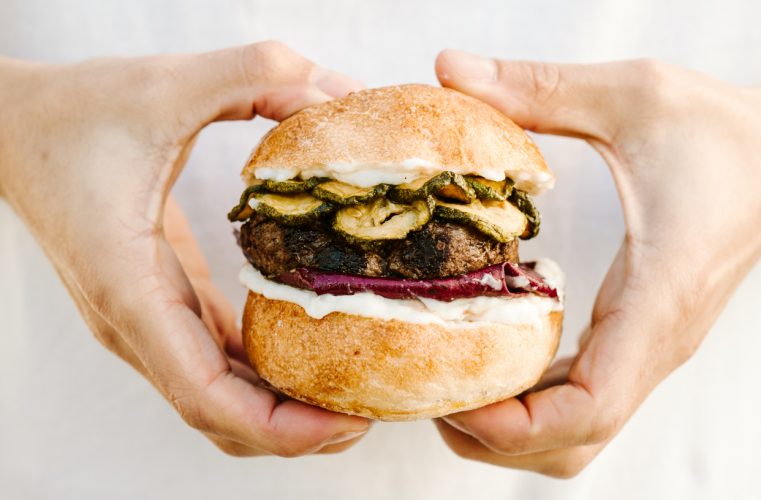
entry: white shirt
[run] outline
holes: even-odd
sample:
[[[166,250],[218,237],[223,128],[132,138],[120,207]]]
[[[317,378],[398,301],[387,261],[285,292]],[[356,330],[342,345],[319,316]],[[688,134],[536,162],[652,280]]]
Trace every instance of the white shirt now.
[[[293,459],[236,459],[225,456],[183,422],[148,383],[94,340],[40,249],[7,205],[0,205],[0,499],[269,498],[394,499],[530,498],[599,499],[686,498],[758,498],[761,392],[757,391],[760,320],[761,269],[757,266],[735,294],[696,356],[658,387],[602,454],[576,479],[566,482],[463,460],[447,449],[430,422],[376,425],[361,443],[344,454]],[[280,39],[320,64],[355,76],[370,86],[409,82],[435,83],[433,60],[440,48],[451,47],[507,58],[584,62],[651,56],[693,68],[735,83],[760,83],[761,4],[754,2],[636,1],[537,2],[517,1],[278,1],[84,1],[4,0],[0,5],[0,53],[19,58],[65,62],[105,55],[200,51],[266,39]],[[556,189],[538,200],[544,221],[542,237],[521,247],[525,257],[549,255],[567,271],[569,283],[562,356],[573,352],[579,332],[587,322],[596,290],[623,236],[622,217],[611,178],[600,158],[583,142],[541,136],[537,141],[558,178]],[[243,260],[224,215],[242,189],[237,175],[251,147],[271,123],[258,119],[252,123],[213,124],[202,135],[175,191],[209,260],[215,282],[240,310],[245,294],[235,278]]]

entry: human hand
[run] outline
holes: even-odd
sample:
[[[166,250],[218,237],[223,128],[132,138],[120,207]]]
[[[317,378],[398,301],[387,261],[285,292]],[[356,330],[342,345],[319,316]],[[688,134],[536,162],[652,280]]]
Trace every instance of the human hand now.
[[[178,206],[166,197],[190,152],[195,137],[204,126],[216,120],[251,119],[257,114],[279,120],[302,108],[358,88],[358,83],[312,64],[279,43],[267,42],[205,54],[163,56],[135,59],[105,59],[64,66],[35,65],[0,58],[0,109],[4,109],[0,132],[0,191],[43,248],[98,340],[144,375],[173,405],[188,424],[203,432],[225,452],[236,455],[276,454],[286,456],[342,450],[369,428],[365,419],[330,412],[292,400],[280,402],[274,393],[256,386],[256,374],[248,368],[232,308],[211,283],[206,265]]]
[[[441,84],[484,100],[532,131],[584,138],[608,162],[619,193],[626,224],[625,239],[599,291],[588,330],[581,336],[578,354],[571,360],[562,360],[547,375],[552,379],[564,366],[568,373],[555,385],[548,380],[539,383],[542,389],[473,411],[452,415],[436,422],[445,441],[458,455],[508,467],[531,470],[558,477],[570,477],[581,471],[612,438],[656,385],[693,354],[731,295],[761,254],[761,215],[759,139],[761,135],[761,89],[729,85],[700,74],[653,61],[636,61],[594,65],[566,65],[490,60],[455,51],[443,51],[437,59],[436,70]]]

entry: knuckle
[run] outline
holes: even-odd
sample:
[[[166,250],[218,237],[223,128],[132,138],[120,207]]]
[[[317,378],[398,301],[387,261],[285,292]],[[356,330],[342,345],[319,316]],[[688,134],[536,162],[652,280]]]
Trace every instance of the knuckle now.
[[[103,317],[110,317],[113,309],[113,294],[109,287],[99,281],[82,288],[83,296],[86,302],[93,311],[94,314]]]
[[[460,444],[456,444],[450,443],[449,446],[452,451],[458,456],[465,459],[472,460],[477,460],[480,456],[476,447],[469,445]]]
[[[562,73],[558,65],[547,63],[527,63],[526,68],[533,100],[539,105],[551,102],[562,85]]]
[[[187,397],[175,395],[170,395],[169,400],[175,410],[186,424],[192,428],[202,432],[213,432],[212,426],[199,407]]]
[[[676,349],[674,353],[671,365],[675,367],[680,366],[685,363],[694,356],[700,346],[707,331],[701,330],[702,335],[694,336],[688,336],[683,341]]]
[[[522,454],[526,452],[537,437],[542,435],[543,431],[538,425],[533,427],[525,426],[518,427],[512,426],[508,428],[503,427],[504,422],[496,425],[486,422],[478,422],[471,424],[470,431],[471,435],[478,443],[495,452],[500,454],[509,456]]]
[[[118,333],[112,328],[102,325],[98,325],[93,328],[91,328],[93,335],[99,343],[105,347],[108,350],[113,353],[119,354],[120,343],[118,339]]]
[[[304,447],[296,445],[292,443],[284,442],[280,442],[275,444],[272,450],[272,453],[277,456],[285,458],[293,458],[303,456],[308,454],[312,451]]]
[[[651,58],[643,58],[634,61],[635,68],[640,76],[640,80],[648,84],[655,84],[662,83],[668,75],[668,70],[669,66],[665,63],[657,59]]]
[[[647,58],[637,60],[633,62],[633,69],[644,100],[649,104],[653,106],[672,106],[680,102],[680,97],[683,93],[674,82],[675,73],[672,66],[666,63],[656,59]]]
[[[544,468],[541,472],[546,475],[559,479],[570,479],[575,477],[583,471],[588,464],[585,460],[564,459],[553,463]]]
[[[595,444],[607,441],[613,438],[620,428],[622,419],[616,414],[605,413],[596,420],[587,435],[584,444]]]
[[[78,307],[94,338],[109,351],[118,355],[122,355],[123,343],[119,332],[106,321],[99,311],[103,311],[104,307],[103,297],[87,298],[84,294],[77,298]]]
[[[707,331],[704,327],[698,330],[676,325],[685,325],[687,318],[694,317],[695,312],[704,308],[705,297],[701,295],[702,290],[701,286],[687,287],[680,283],[675,283],[668,288],[675,304],[671,309],[672,316],[667,320],[665,329],[654,339],[654,349],[662,356],[667,368],[672,369],[683,364],[692,357],[700,346]],[[674,328],[680,333],[675,343]]]
[[[222,452],[226,455],[233,457],[247,457],[252,455],[251,450],[244,446],[234,442],[227,440],[213,440],[214,445]]]
[[[264,57],[281,56],[292,52],[290,48],[285,43],[275,40],[267,40],[246,46],[254,53]]]
[[[237,55],[236,69],[239,80],[249,86],[261,88],[254,105],[254,113],[271,117],[280,116],[284,101],[298,101],[310,90],[315,65],[310,61],[292,50],[283,43],[275,41],[267,41],[243,47]]]
[[[513,455],[518,455],[526,451],[529,438],[514,438],[509,441],[492,436],[485,436],[480,437],[480,441],[488,447],[501,454],[510,456]]]
[[[241,53],[242,63],[241,65],[248,78],[272,75],[276,75],[294,66],[297,59],[301,59],[289,47],[281,42],[270,40],[243,47]]]

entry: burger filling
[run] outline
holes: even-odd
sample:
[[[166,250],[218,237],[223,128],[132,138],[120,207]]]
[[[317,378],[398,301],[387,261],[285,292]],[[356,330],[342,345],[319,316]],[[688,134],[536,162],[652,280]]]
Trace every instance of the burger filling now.
[[[432,220],[417,231],[412,232],[403,240],[392,240],[375,248],[352,245],[346,242],[332,230],[328,221],[322,221],[310,226],[289,226],[257,214],[244,223],[240,230],[239,243],[248,261],[266,276],[275,277],[293,269],[302,268],[314,269],[343,274],[373,277],[393,277],[427,279],[455,276],[505,262],[518,263],[518,245],[516,239],[506,243],[498,242],[469,227],[451,222]]]
[[[528,264],[519,264],[518,239],[530,239],[539,232],[540,218],[528,194],[514,188],[511,180],[495,181],[447,172],[395,186],[384,184],[368,187],[359,187],[324,178],[258,181],[244,191],[239,204],[229,213],[230,220],[244,222],[238,234],[239,243],[248,261],[268,279],[321,294],[345,295],[361,292],[371,292],[385,297],[402,299],[420,297],[448,301],[459,298],[489,295],[510,295],[531,293],[553,297],[558,296]]]

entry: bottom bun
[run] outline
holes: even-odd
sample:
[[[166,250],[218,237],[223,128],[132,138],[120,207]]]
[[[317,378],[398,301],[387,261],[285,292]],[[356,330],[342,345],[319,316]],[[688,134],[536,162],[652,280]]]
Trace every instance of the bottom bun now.
[[[461,324],[419,324],[332,313],[319,320],[311,317],[297,304],[269,299],[250,291],[243,316],[243,339],[250,361],[263,379],[290,397],[334,411],[388,421],[400,421],[439,417],[450,413],[473,409],[512,397],[533,386],[548,367],[556,351],[562,326],[563,311],[554,311],[542,317],[537,324],[506,325],[493,323],[472,326]]]

